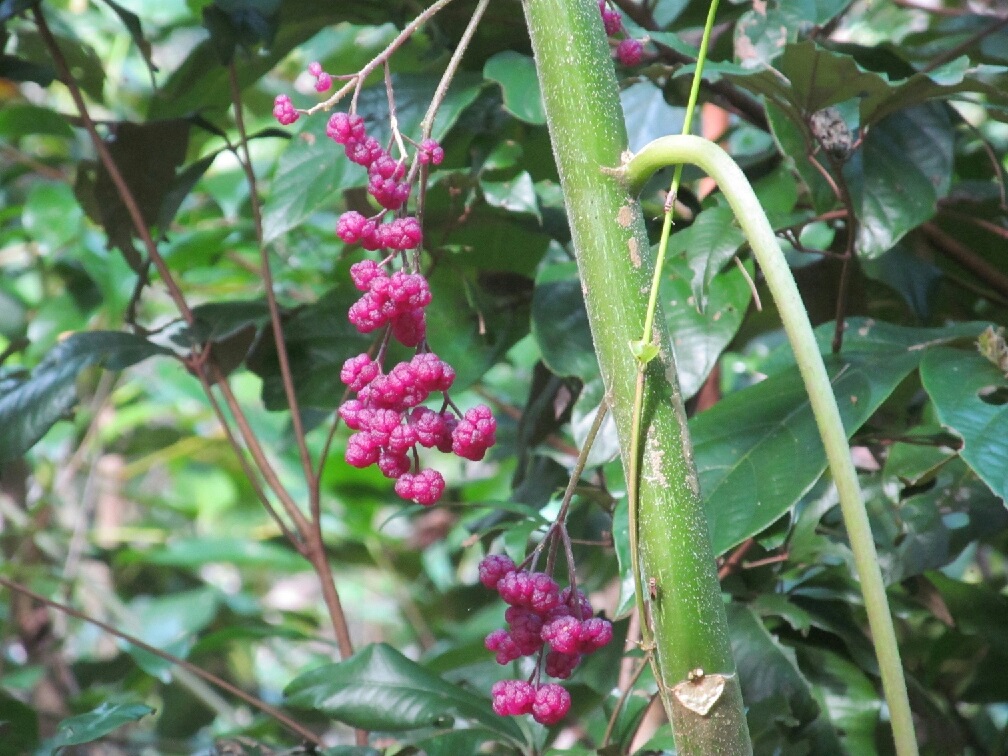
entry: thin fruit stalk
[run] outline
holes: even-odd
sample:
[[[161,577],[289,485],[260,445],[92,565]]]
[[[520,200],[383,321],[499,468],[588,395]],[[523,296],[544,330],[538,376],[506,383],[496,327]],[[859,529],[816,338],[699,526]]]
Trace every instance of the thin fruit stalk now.
[[[525,0],[524,4],[552,143],[565,199],[599,365],[618,430],[625,470],[631,470],[632,418],[638,363],[628,346],[643,330],[653,263],[639,205],[612,174],[628,144],[615,73],[595,0]],[[656,641],[652,656],[661,696],[674,727],[679,754],[731,754],[751,752],[739,684],[732,656],[725,613],[665,321],[659,313],[652,334],[661,351],[647,366],[641,429],[638,513],[641,582],[646,588],[644,621]]]

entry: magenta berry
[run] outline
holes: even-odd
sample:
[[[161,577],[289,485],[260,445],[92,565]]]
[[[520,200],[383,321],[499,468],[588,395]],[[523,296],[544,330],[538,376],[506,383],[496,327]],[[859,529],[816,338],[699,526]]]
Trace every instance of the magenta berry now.
[[[355,391],[359,391],[376,377],[380,371],[379,365],[366,354],[360,354],[345,361],[341,371],[341,381],[351,389]]]
[[[551,651],[546,655],[545,664],[546,673],[550,676],[560,679],[568,679],[580,662],[582,657],[578,654],[565,654],[555,651]]]
[[[383,247],[394,250],[407,250],[419,247],[422,241],[422,230],[416,218],[412,217],[396,218],[390,223],[377,227],[377,233]]]
[[[479,574],[481,583],[488,589],[495,590],[499,581],[504,575],[515,571],[516,566],[512,559],[505,555],[493,554],[485,557],[479,564]]]
[[[517,716],[531,713],[536,699],[537,689],[528,682],[520,680],[502,680],[494,684],[491,689],[492,704],[495,712],[500,716]]]
[[[345,461],[353,467],[364,468],[377,463],[381,452],[380,444],[368,431],[353,433],[348,440],[345,456]]]
[[[418,159],[421,164],[427,164],[440,165],[444,158],[444,150],[436,140],[428,138],[422,141],[419,147],[418,154]]]
[[[274,101],[273,115],[280,124],[285,125],[290,125],[298,120],[299,114],[295,108],[289,96],[282,94],[276,97]]]
[[[386,153],[380,143],[374,137],[366,136],[361,139],[356,139],[352,141],[347,141],[344,148],[346,156],[353,162],[365,167],[369,166],[382,155]]]
[[[617,10],[609,8],[605,0],[599,0],[599,8],[606,33],[609,37],[617,34],[622,27],[622,19],[621,14]]]
[[[617,58],[621,65],[628,67],[638,66],[643,58],[643,44],[638,40],[631,38],[626,38],[619,43],[616,52]]]
[[[542,724],[551,725],[557,723],[568,713],[571,703],[570,695],[563,687],[557,684],[551,683],[540,686],[536,691],[535,698],[532,708],[532,712],[534,719]]]
[[[337,222],[336,233],[344,243],[353,244],[375,236],[376,232],[376,225],[374,220],[367,218],[357,211],[347,211],[340,216]]]
[[[578,650],[580,641],[581,621],[568,615],[554,620],[542,627],[541,638],[550,645],[553,650],[565,654],[575,654]]]
[[[399,477],[395,485],[395,492],[405,499],[413,501],[424,506],[431,506],[439,500],[444,491],[445,481],[439,472],[429,469],[425,469],[416,474],[406,473]]]
[[[365,141],[366,133],[363,118],[358,115],[339,112],[332,115],[327,122],[326,131],[327,136],[339,144],[346,145],[356,144]]]
[[[590,653],[603,647],[611,641],[613,636],[612,624],[607,620],[597,617],[590,617],[580,624],[578,649],[583,653]]]
[[[388,478],[393,479],[397,479],[409,472],[411,464],[408,457],[404,452],[397,453],[388,448],[384,448],[380,453],[377,463],[379,470]]]
[[[452,434],[452,449],[456,455],[474,461],[482,460],[487,450],[496,443],[496,421],[490,409],[485,405],[480,405],[467,411]]]
[[[409,347],[418,347],[426,335],[426,323],[425,314],[422,309],[414,309],[396,315],[391,321],[392,335],[403,345]],[[444,449],[439,446],[442,451],[451,452],[451,443],[449,437],[448,448]]]

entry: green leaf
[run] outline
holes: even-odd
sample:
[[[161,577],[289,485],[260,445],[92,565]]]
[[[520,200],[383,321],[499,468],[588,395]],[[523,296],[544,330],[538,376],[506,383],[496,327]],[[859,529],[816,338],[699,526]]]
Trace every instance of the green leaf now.
[[[271,243],[303,223],[322,206],[334,211],[341,190],[357,183],[365,183],[366,176],[354,174],[353,167],[334,143],[311,132],[304,131],[292,139],[282,154],[271,185],[271,189],[263,207],[263,234],[265,243]]]
[[[758,752],[772,752],[770,741],[779,746],[785,744],[790,734],[798,729],[814,753],[839,753],[840,744],[830,723],[814,697],[811,685],[798,668],[793,650],[780,645],[750,608],[732,602],[726,607],[731,637],[733,656],[736,662],[744,700],[749,710],[750,729],[755,742],[761,743]]]
[[[673,345],[681,391],[685,400],[695,395],[740,327],[752,296],[751,288],[742,271],[734,266],[714,276],[703,285],[706,307],[701,309],[692,290],[697,281],[696,269],[682,257],[665,265],[661,293],[662,303]]]
[[[35,134],[46,135],[69,139],[73,137],[73,130],[64,116],[49,108],[23,103],[7,102],[0,111],[0,135],[13,141],[28,134]]]
[[[141,596],[130,602],[130,611],[139,623],[139,628],[134,633],[139,639],[152,646],[180,658],[185,658],[196,641],[198,633],[209,625],[217,614],[222,601],[215,589],[203,588],[186,591],[176,591],[159,597]],[[144,672],[166,683],[170,682],[173,663],[144,649],[121,640],[120,644]]]
[[[201,536],[197,538],[174,538],[163,546],[144,550],[132,549],[121,554],[118,558],[123,564],[147,564],[176,567],[195,568],[214,563],[224,563],[247,569],[267,569],[278,572],[293,572],[304,569],[306,563],[300,555],[284,546],[247,537],[239,538]]]
[[[396,121],[401,132],[418,140],[423,119],[440,82],[440,74],[416,73],[393,74],[392,83],[396,107]],[[485,85],[481,77],[471,72],[459,72],[453,79],[446,93],[432,125],[431,137],[442,141],[465,109],[474,102]],[[358,111],[368,122],[368,130],[381,141],[387,142],[391,136],[387,89],[383,84],[363,90],[358,100]]]
[[[0,689],[0,740],[3,752],[11,754],[26,753],[31,753],[39,742],[39,731],[37,714],[32,708]]]
[[[322,666],[299,676],[284,689],[285,704],[292,707],[316,710],[347,724],[364,729],[392,731],[432,727],[451,727],[454,720],[476,723],[498,736],[516,745],[525,745],[521,732],[513,720],[496,716],[486,698],[444,680],[385,644],[371,644],[343,662]]]
[[[529,281],[525,278],[504,274],[499,279],[489,275],[480,276],[444,259],[429,278],[433,299],[426,311],[428,340],[433,351],[456,368],[456,376],[453,391],[462,391],[480,379],[529,330]]]
[[[571,262],[548,266],[541,269],[537,277],[532,303],[532,321],[531,330],[546,364],[554,374],[561,376],[575,376],[586,382],[598,375],[598,366],[576,263]]]
[[[664,92],[648,79],[633,84],[621,91],[620,97],[628,132],[628,149],[636,151],[660,136],[681,131],[685,115],[685,108],[671,106],[666,102]]]
[[[492,180],[481,176],[480,183],[484,198],[489,205],[512,213],[533,215],[541,224],[542,217],[539,207],[534,184],[528,172],[522,171],[513,177],[506,180]]]
[[[328,409],[336,407],[346,389],[338,377],[343,364],[348,358],[368,350],[373,337],[360,334],[347,318],[348,308],[360,296],[349,280],[346,267],[341,266],[336,274],[339,284],[315,303],[299,309],[283,318],[283,328],[289,361],[299,401],[303,408],[313,407]],[[258,340],[247,360],[248,368],[263,379],[262,396],[265,406],[271,410],[287,410],[287,401],[277,359],[275,343],[271,335]]]
[[[520,120],[533,125],[544,125],[546,122],[538,80],[533,59],[514,51],[508,50],[496,54],[486,62],[483,72],[486,79],[493,81],[501,87],[505,109]]]
[[[93,742],[105,736],[126,724],[137,721],[155,712],[154,708],[138,703],[117,703],[107,702],[87,713],[65,719],[58,724],[56,733],[53,737],[45,741],[37,753],[48,756],[55,754],[63,747]]]
[[[690,426],[702,492],[705,498],[715,553],[719,554],[766,528],[789,509],[808,491],[826,468],[827,461],[804,386],[796,369],[791,369],[729,396],[691,420]],[[916,365],[919,357],[913,354],[893,355],[885,361],[847,353],[842,360],[828,359],[827,367],[848,437],[858,429]]]
[[[102,0],[117,15],[129,33],[132,40],[140,52],[152,75],[158,70],[152,59],[152,51],[150,42],[145,38],[139,17],[113,0]]]
[[[921,365],[921,379],[934,404],[938,420],[964,440],[959,454],[996,495],[1008,504],[1008,410],[1004,398],[1008,385],[1004,375],[979,353],[943,347],[929,350]]]
[[[690,226],[673,234],[669,240],[667,255],[669,259],[681,256],[687,260],[692,273],[690,285],[692,295],[690,305],[702,313],[707,305],[706,298],[707,290],[714,276],[730,261],[745,242],[745,237],[735,220],[733,211],[728,206],[718,206],[701,211]]]
[[[0,395],[0,461],[6,461],[23,455],[58,421],[68,414],[77,402],[76,378],[85,368],[99,364],[110,370],[118,371],[149,357],[171,353],[142,338],[128,333],[95,331],[72,334],[53,348],[28,377],[18,376],[8,377],[2,383],[4,390]]]
[[[948,193],[951,178],[953,137],[947,106],[935,103],[922,105],[895,113],[868,130],[863,147],[847,165],[847,176],[858,219],[857,249],[860,255],[871,260],[889,250],[909,231],[934,216],[938,201]]]

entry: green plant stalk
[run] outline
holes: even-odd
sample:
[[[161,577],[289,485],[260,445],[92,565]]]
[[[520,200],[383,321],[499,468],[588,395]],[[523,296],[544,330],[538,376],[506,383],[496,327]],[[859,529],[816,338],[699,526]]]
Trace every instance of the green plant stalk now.
[[[670,187],[657,255],[648,306],[646,324],[641,338],[645,343],[650,333],[657,305],[657,300],[660,289],[659,282],[673,221],[674,205],[680,185],[684,165],[681,163],[676,166]],[[711,0],[700,46],[690,92],[684,116],[682,134],[687,135],[691,133],[692,122],[702,80],[703,69],[706,59],[719,0]]]
[[[897,642],[874,542],[837,404],[813,331],[793,277],[766,216],[743,172],[724,150],[708,140],[689,135],[664,137],[649,144],[629,160],[621,171],[631,191],[636,194],[650,175],[660,168],[686,162],[697,165],[714,179],[729,203],[760,266],[780,314],[806,388],[839,496],[841,509],[855,561],[890,714],[897,753],[906,756],[917,753],[916,739]]]
[[[547,120],[565,199],[600,369],[623,449],[624,470],[632,470],[633,406],[639,362],[626,346],[643,331],[653,264],[640,207],[614,173],[628,144],[610,52],[594,0],[524,0]],[[751,749],[714,558],[686,426],[686,419],[664,317],[657,317],[653,339],[661,351],[644,369],[646,384],[641,413],[641,470],[639,492],[641,575],[649,588],[642,624],[647,623],[657,640],[652,657],[660,691],[675,730],[678,752],[685,754],[746,754]]]

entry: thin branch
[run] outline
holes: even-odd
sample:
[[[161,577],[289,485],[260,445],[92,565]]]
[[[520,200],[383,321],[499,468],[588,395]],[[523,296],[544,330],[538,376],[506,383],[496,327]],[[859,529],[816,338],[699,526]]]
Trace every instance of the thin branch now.
[[[637,683],[640,677],[649,664],[649,660],[645,657],[638,666],[621,695],[608,721],[602,742],[602,747],[605,748],[610,742],[618,717],[618,716]]]
[[[0,575],[0,585],[31,598],[36,601],[70,616],[95,626],[139,648],[179,667],[210,684],[223,690],[274,719],[300,737],[320,747],[324,746],[322,739],[315,733],[303,726],[283,712],[222,679],[185,660],[153,646],[102,621],[91,617],[73,608],[45,597],[20,584]]]
[[[200,370],[197,374],[213,411],[220,425],[242,468],[244,475],[255,492],[260,502],[285,537],[299,553],[305,556],[305,547],[303,534],[291,530],[289,526],[282,519],[263,488],[257,470],[248,462],[245,449],[234,434],[233,430],[213,392],[210,383]]]
[[[118,194],[132,221],[135,231],[142,241],[149,259],[156,267],[175,305],[187,323],[191,325],[195,320],[182,292],[159,252],[141,211],[131,191],[105,143],[99,134],[86,106],[81,91],[70,71],[66,59],[46,21],[40,4],[31,10],[41,37],[52,58],[60,78],[67,88],[75,104],[85,129],[88,133],[99,158],[116,188]]]
[[[961,56],[984,39],[1008,25],[1008,13],[1004,16],[998,17],[999,20],[979,31],[959,44],[932,59],[922,68],[917,72],[925,74]]]
[[[293,430],[306,480],[309,484],[315,476],[306,442],[305,433],[287,353],[279,307],[276,299],[268,252],[264,243],[261,208],[258,196],[257,183],[249,152],[248,137],[244,123],[240,90],[233,61],[228,66],[229,80],[236,124],[244,157],[240,160],[248,182],[256,238],[260,253],[260,266],[278,360],[280,373],[291,417]]]
[[[304,111],[307,115],[311,115],[322,110],[328,111],[350,92],[358,90],[367,77],[385,63],[391,55],[425,23],[453,0],[438,0],[408,24],[404,28],[379,54],[355,74],[349,77],[348,83],[323,102],[319,103]]]
[[[944,231],[933,222],[923,224],[922,229],[925,234],[936,246],[939,250],[978,277],[986,284],[997,291],[1000,296],[1008,298],[1008,275],[978,255],[961,242]]]

